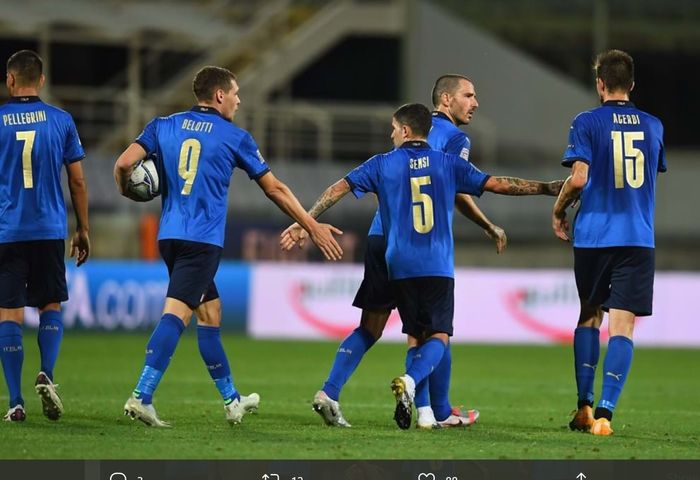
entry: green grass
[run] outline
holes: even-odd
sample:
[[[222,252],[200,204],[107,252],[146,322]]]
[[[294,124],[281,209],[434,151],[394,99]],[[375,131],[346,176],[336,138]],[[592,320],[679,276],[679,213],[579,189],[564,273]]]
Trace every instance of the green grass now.
[[[224,337],[237,386],[243,393],[260,392],[262,399],[259,415],[246,416],[242,424],[232,428],[226,423],[217,393],[199,357],[194,336],[184,336],[155,398],[160,417],[173,423],[173,429],[151,429],[122,415],[122,405],[133,387],[142,365],[147,336],[138,334],[82,334],[69,332],[65,337],[57,373],[67,413],[58,423],[44,419],[32,385],[39,364],[33,333],[25,336],[24,390],[28,417],[24,424],[0,424],[0,458],[117,459],[282,459],[501,459],[700,459],[700,409],[700,377],[695,370],[700,364],[700,350],[637,349],[631,373],[614,420],[615,436],[603,438],[568,431],[567,424],[576,399],[569,347],[535,347],[454,345],[451,400],[481,409],[481,423],[469,428],[436,431],[398,430],[392,419],[394,401],[388,387],[390,379],[402,371],[404,347],[397,344],[377,344],[343,391],[342,409],[354,428],[345,430],[325,427],[310,407],[310,400],[323,381],[335,352],[337,343],[253,341],[239,336]],[[8,402],[4,382],[0,391],[0,402]]]

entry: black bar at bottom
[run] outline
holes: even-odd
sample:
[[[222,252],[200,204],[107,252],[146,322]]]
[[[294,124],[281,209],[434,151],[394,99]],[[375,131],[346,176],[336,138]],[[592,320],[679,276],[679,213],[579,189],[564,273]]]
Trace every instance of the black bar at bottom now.
[[[137,460],[45,461],[8,461],[0,461],[0,478],[10,480],[502,480],[700,480],[700,460],[667,460],[539,461],[495,460],[474,461],[462,460],[430,461],[378,460],[322,460],[266,460],[196,461],[170,460],[145,461]]]

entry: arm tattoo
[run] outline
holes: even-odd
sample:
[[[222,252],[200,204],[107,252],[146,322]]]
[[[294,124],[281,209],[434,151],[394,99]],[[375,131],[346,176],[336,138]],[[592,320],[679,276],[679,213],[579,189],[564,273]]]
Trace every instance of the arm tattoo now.
[[[581,193],[581,189],[576,189],[572,187],[570,182],[571,176],[566,179],[566,180],[558,197],[555,202],[553,209],[554,213],[558,215],[562,214],[575,200]]]
[[[504,187],[505,191],[503,193],[510,195],[528,195],[539,194],[544,191],[544,182],[526,180],[515,177],[494,177],[494,180]]]
[[[327,188],[314,204],[308,212],[310,216],[316,219],[324,212],[336,203],[349,191],[349,187],[345,181],[340,181]]]

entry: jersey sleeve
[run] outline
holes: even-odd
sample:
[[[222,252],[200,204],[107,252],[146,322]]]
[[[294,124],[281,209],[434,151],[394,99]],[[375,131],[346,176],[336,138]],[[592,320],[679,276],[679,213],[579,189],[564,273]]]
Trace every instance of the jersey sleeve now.
[[[587,113],[581,113],[574,119],[570,128],[568,144],[563,156],[562,165],[566,167],[571,167],[576,160],[581,161],[590,165],[592,157],[592,140],[590,132],[590,127]]]
[[[158,119],[155,118],[149,122],[139,136],[135,140],[134,142],[140,145],[146,152],[147,156],[156,152],[157,144],[157,123]]]
[[[347,174],[345,178],[349,185],[353,194],[356,198],[361,198],[366,192],[377,192],[378,182],[378,169],[379,161],[377,156],[374,156]]]
[[[455,135],[449,139],[445,146],[444,152],[456,155],[469,162],[470,144],[470,139],[463,133]]]
[[[483,193],[485,184],[491,176],[483,172],[476,167],[470,162],[464,161],[463,157],[451,156],[455,170],[456,188],[457,192],[473,195],[479,197]]]
[[[85,153],[79,138],[76,126],[72,118],[69,115],[67,124],[68,126],[65,140],[64,151],[64,155],[63,159],[65,164],[69,164],[81,160],[85,157]]]
[[[245,171],[248,175],[250,179],[254,180],[260,178],[270,170],[255,141],[251,135],[246,132],[242,139],[238,149],[235,152],[237,166]]]
[[[657,170],[659,172],[667,172],[667,166],[665,154],[665,149],[663,139],[663,126],[659,123],[659,137],[660,141],[659,150],[659,154]]]

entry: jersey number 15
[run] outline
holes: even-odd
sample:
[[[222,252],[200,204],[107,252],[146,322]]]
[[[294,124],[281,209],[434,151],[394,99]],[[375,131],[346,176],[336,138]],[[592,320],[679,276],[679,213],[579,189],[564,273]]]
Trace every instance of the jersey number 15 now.
[[[634,141],[644,141],[644,132],[640,131],[627,132],[617,131],[612,131],[611,136],[613,143],[613,162],[615,186],[616,189],[624,188],[626,182],[631,188],[638,188],[642,186],[644,182],[644,153],[634,146]]]

